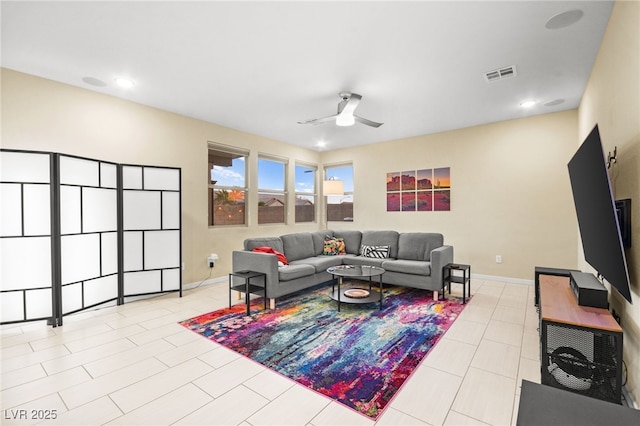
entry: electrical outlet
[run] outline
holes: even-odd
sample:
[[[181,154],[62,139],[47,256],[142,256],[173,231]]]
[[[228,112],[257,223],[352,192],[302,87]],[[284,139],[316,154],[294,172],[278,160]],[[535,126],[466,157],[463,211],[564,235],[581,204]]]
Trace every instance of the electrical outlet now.
[[[502,263],[502,256],[500,255],[496,255],[496,263]]]

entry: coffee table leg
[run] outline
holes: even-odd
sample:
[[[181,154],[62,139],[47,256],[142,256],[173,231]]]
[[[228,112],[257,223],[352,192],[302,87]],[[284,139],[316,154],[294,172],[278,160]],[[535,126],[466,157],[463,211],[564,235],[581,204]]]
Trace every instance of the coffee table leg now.
[[[340,276],[338,278],[338,312],[340,312],[341,308],[341,287],[343,278],[344,277]]]
[[[383,295],[382,276],[383,275],[380,275],[379,278],[379,283],[380,301],[380,308],[382,311]]]

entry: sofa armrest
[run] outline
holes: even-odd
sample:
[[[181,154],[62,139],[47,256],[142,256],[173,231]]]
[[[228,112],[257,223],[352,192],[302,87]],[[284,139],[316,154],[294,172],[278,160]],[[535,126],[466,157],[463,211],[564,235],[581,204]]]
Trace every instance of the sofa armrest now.
[[[439,287],[442,285],[443,273],[443,267],[449,263],[453,263],[453,246],[448,245],[444,245],[435,249],[431,251],[430,255],[431,261],[431,272],[432,282],[437,284]]]
[[[233,271],[238,271],[249,270],[266,274],[267,286],[267,291],[269,294],[269,289],[275,287],[279,281],[278,272],[278,260],[275,254],[253,252],[249,251],[238,250],[232,252],[232,265]],[[268,293],[266,297],[270,297]]]

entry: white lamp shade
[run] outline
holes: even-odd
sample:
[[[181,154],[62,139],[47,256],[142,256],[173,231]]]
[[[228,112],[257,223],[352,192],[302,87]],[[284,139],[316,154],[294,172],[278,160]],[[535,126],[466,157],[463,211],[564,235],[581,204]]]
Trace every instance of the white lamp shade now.
[[[325,180],[323,183],[323,192],[325,196],[336,195],[344,195],[344,185],[343,181],[337,180]]]

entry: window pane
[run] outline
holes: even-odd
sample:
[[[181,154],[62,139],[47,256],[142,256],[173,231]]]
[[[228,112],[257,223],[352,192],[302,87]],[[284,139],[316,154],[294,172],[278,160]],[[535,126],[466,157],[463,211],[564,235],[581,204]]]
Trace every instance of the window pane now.
[[[245,224],[245,192],[241,190],[210,189],[210,199],[212,203],[212,221],[210,225],[220,226],[223,225],[241,225]]]
[[[209,226],[242,225],[246,223],[245,206],[246,193],[245,189],[246,173],[246,154],[233,150],[217,149],[211,146],[208,152],[209,176],[208,202],[209,206]]]
[[[264,193],[258,193],[259,202],[258,205],[258,224],[277,223],[284,223],[285,213],[285,204],[284,195],[280,194]]]
[[[258,158],[258,185],[259,189],[258,196],[258,224],[279,223],[285,223],[286,202],[285,183],[285,163],[263,158]]]
[[[326,169],[326,179],[334,178],[340,180],[344,182],[344,189],[345,193],[349,193],[353,192],[353,166],[349,165],[350,166],[345,166],[329,168]]]
[[[245,187],[245,157],[236,157],[238,158],[229,159],[229,164],[227,165],[212,163],[211,172],[211,183],[217,186],[224,187]]]
[[[295,207],[295,222],[313,222],[315,219],[315,202],[316,198],[315,189],[315,184],[316,168],[308,166],[296,165],[295,170],[295,190],[296,194]]]
[[[264,190],[284,191],[285,179],[285,163],[264,159],[258,159],[258,185],[259,189]]]
[[[295,189],[296,193],[315,193],[315,173],[316,169],[312,167],[296,165],[295,172]]]
[[[295,216],[295,222],[313,222],[315,219],[315,196],[296,195]]]
[[[353,165],[346,165],[344,166],[326,168],[326,179],[334,178],[343,181],[345,194],[338,196],[327,196],[327,221],[353,221]]]
[[[327,206],[327,221],[353,221],[353,196],[346,194],[342,196],[330,196],[326,198],[328,199]]]

